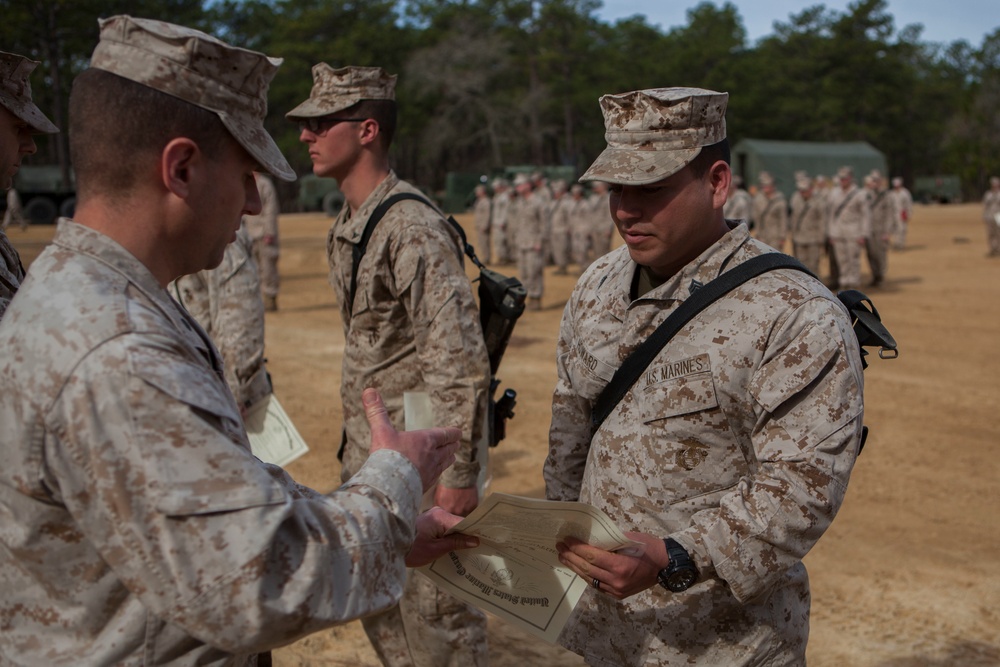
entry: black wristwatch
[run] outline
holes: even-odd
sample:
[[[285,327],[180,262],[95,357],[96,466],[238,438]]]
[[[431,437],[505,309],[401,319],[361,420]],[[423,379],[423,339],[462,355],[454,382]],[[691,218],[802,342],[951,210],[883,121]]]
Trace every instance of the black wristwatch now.
[[[657,575],[658,583],[667,590],[675,593],[685,591],[695,584],[699,575],[697,568],[687,551],[677,542],[670,538],[665,538],[664,541],[669,559],[668,566],[659,571]]]

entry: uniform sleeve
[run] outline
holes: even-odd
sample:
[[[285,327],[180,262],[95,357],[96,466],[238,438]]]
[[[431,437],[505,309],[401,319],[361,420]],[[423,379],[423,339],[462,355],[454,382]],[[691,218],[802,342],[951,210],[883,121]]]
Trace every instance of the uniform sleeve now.
[[[785,573],[807,553],[832,522],[842,502],[858,449],[863,417],[863,380],[856,340],[842,309],[828,299],[812,299],[779,323],[773,333],[762,363],[754,374],[748,390],[759,418],[751,436],[750,472],[721,500],[720,507],[695,513],[691,527],[673,536],[691,551],[703,574],[717,576],[726,582],[738,600],[745,602],[761,597],[781,581]]]
[[[549,452],[543,468],[547,500],[578,501],[591,441],[594,432],[591,423],[592,401],[582,394],[591,393],[585,388],[574,387],[569,370],[576,354],[574,326],[577,320],[573,312],[575,300],[571,298],[563,313],[557,347],[557,365],[558,381],[553,395],[551,424],[549,434]]]
[[[270,394],[270,386],[264,365],[265,323],[263,304],[257,296],[260,292],[260,282],[256,263],[250,260],[249,238],[242,229],[237,240],[227,247],[223,264],[209,273],[211,306],[211,335],[224,361],[226,379],[240,407],[249,407]]]
[[[477,447],[484,435],[486,408],[490,369],[477,308],[470,281],[459,258],[457,242],[447,232],[423,225],[407,225],[391,242],[390,251],[397,291],[411,318],[415,345],[425,386],[430,394],[436,425],[458,427],[462,432],[462,441],[454,464],[441,476],[440,483],[449,488],[475,487],[481,464],[476,455]]]
[[[107,344],[82,362],[49,415],[51,438],[45,454],[69,511],[108,566],[153,615],[179,627],[208,644],[231,653],[254,652],[281,645],[319,629],[386,608],[398,601],[405,577],[404,557],[410,547],[421,488],[418,471],[397,452],[377,451],[357,475],[330,496],[305,491],[282,472],[252,457],[237,413],[222,384],[203,365],[186,358],[164,338],[131,335],[129,345]]]

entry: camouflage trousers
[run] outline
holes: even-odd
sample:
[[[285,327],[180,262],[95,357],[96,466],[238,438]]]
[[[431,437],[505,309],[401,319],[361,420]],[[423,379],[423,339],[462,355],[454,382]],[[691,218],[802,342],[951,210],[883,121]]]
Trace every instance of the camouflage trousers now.
[[[987,237],[987,242],[989,254],[994,255],[1000,254],[1000,224],[992,220],[985,221]]]
[[[477,255],[481,261],[485,264],[491,263],[491,228],[488,222],[486,225],[476,225],[477,237],[476,247]]]
[[[493,258],[499,264],[510,264],[512,257],[512,250],[507,237],[506,225],[497,224],[493,224],[491,228],[493,247]]]
[[[838,290],[855,289],[861,286],[861,257],[862,247],[855,238],[833,238],[831,240],[838,270]]]
[[[593,253],[593,257],[595,260],[609,252],[611,248],[611,236],[613,232],[613,226],[610,220],[605,224],[592,230],[590,242]]]
[[[800,261],[811,271],[818,276],[819,272],[820,262],[825,244],[821,241],[814,243],[794,243],[793,248],[794,256]]]
[[[878,284],[884,280],[887,270],[889,242],[881,238],[871,237],[867,241],[866,248],[869,265],[872,273],[873,283]]]
[[[403,597],[398,605],[384,612],[362,619],[362,624],[383,665],[387,667],[487,667],[488,661],[487,626],[485,614],[439,589],[428,578],[410,569]]]
[[[552,257],[555,264],[560,270],[565,270],[569,264],[570,258],[571,243],[569,229],[558,227],[553,227],[551,234],[551,243]]]
[[[544,264],[544,256],[541,250],[527,249],[521,249],[518,253],[518,273],[529,298],[541,298],[543,294]]]
[[[280,253],[278,245],[265,244],[262,240],[254,239],[252,245],[254,258],[258,267],[262,295],[274,297],[278,295],[279,277],[277,265]]]

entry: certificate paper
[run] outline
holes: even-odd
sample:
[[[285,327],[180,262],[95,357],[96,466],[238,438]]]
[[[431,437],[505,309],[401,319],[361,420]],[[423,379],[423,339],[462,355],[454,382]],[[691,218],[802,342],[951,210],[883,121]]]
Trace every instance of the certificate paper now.
[[[245,420],[245,425],[253,454],[263,461],[281,466],[286,465],[309,451],[308,447],[283,409],[275,395],[271,394],[250,408]]]
[[[548,501],[495,493],[485,499],[477,509],[451,530],[479,537],[479,547],[451,552],[420,569],[440,587],[464,601],[489,612],[553,644],[589,583],[559,562],[555,544],[570,536],[606,550],[641,550],[642,545],[627,539],[604,512],[585,503]]]

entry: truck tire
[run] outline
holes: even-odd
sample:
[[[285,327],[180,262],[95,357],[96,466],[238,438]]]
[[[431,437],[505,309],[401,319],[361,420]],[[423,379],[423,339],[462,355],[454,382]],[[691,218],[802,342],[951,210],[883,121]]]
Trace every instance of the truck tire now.
[[[59,206],[59,213],[60,217],[72,218],[75,212],[76,200],[75,196],[71,196],[62,201],[62,202]]]
[[[41,196],[37,196],[28,200],[22,208],[24,217],[33,224],[52,224],[55,220],[58,214],[58,208],[55,202],[47,197]]]
[[[338,215],[344,203],[344,194],[338,191],[334,191],[326,194],[323,199],[322,205],[322,209],[328,217],[334,217]]]

